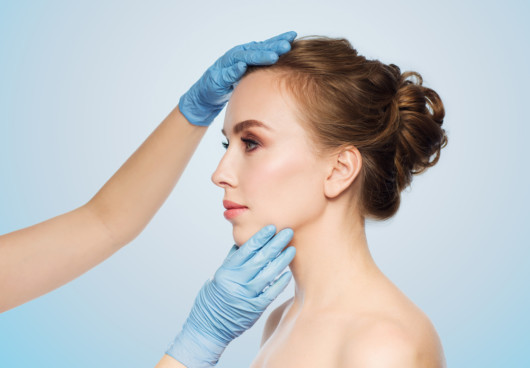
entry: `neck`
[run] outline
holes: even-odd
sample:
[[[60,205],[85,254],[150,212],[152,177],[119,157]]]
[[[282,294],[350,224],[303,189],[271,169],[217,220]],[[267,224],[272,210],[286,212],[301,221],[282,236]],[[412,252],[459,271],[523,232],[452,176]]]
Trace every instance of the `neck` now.
[[[371,279],[380,273],[370,253],[365,233],[364,219],[360,216],[353,218],[349,216],[337,216],[329,208],[317,221],[303,226],[295,230],[294,236],[290,244],[296,247],[296,255],[290,265],[295,281],[295,295],[293,304],[302,307],[326,308],[344,299],[345,295],[350,295],[362,292],[362,288],[367,286]]]

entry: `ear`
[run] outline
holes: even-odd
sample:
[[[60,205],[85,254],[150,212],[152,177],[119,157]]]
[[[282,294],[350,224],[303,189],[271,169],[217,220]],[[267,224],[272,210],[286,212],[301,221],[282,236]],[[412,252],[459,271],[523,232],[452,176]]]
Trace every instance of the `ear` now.
[[[351,186],[359,174],[362,166],[362,157],[358,149],[353,146],[348,146],[331,156],[329,170],[330,170],[324,184],[324,192],[327,198],[334,198],[340,195],[345,190]]]

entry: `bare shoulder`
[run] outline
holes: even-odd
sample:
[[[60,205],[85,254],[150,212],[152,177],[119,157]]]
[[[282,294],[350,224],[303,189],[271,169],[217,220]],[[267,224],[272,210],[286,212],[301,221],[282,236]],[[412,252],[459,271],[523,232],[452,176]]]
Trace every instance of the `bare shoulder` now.
[[[263,331],[261,345],[259,346],[263,346],[276,329],[280,321],[287,306],[292,302],[294,298],[290,298],[275,309],[271,312],[267,320]]]
[[[361,326],[354,329],[344,341],[341,351],[341,367],[354,368],[358,367],[369,368],[399,368],[404,367],[413,368],[417,367],[440,368],[447,367],[438,335],[432,324],[426,316],[418,314],[413,321],[409,320],[405,321],[388,318],[370,318]]]

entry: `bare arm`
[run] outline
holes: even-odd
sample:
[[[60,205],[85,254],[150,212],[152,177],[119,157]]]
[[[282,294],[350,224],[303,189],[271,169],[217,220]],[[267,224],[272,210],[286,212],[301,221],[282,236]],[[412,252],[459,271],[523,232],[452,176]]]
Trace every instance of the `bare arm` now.
[[[182,114],[177,106],[88,203],[74,210],[24,229],[0,236],[0,313],[8,310],[55,289],[84,273],[107,258],[136,237],[145,227],[166,199],[177,182],[206,131],[207,127],[191,125]]]
[[[186,366],[176,360],[172,357],[166,354],[165,354],[155,367],[156,368],[186,368]]]

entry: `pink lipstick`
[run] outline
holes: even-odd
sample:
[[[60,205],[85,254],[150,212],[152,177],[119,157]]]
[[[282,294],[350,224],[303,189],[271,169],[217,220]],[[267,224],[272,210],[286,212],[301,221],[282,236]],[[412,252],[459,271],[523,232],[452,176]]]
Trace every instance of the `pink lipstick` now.
[[[227,200],[223,200],[223,206],[224,206],[226,210],[224,213],[224,217],[228,220],[229,220],[239,215],[244,212],[249,208],[247,207]]]

